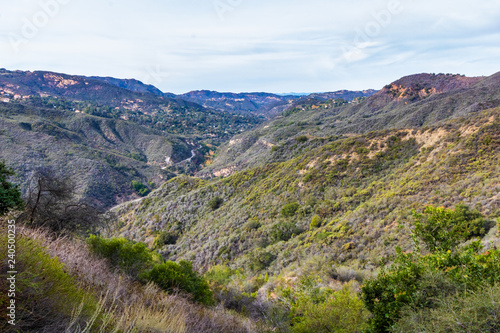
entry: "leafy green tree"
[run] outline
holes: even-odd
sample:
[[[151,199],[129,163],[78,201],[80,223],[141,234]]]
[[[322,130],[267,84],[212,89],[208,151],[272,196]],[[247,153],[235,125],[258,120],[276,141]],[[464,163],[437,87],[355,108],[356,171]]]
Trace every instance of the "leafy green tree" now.
[[[21,208],[23,204],[23,202],[21,198],[21,194],[19,190],[17,185],[14,185],[7,181],[8,177],[14,175],[13,170],[7,167],[4,162],[0,162],[0,216],[5,214],[12,209]]]

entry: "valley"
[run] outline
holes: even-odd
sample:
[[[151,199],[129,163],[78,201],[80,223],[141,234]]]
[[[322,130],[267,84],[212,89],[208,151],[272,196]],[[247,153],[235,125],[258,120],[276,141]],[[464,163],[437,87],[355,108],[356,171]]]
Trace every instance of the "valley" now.
[[[31,195],[39,169],[72,181],[76,200],[98,209],[103,218],[97,229],[79,232],[42,229],[51,223],[22,220],[23,207],[9,202],[9,215],[1,219],[3,227],[8,218],[18,219],[22,231],[19,241],[21,264],[33,268],[33,276],[27,276],[20,288],[29,296],[20,307],[29,330],[30,305],[42,289],[47,295],[37,313],[46,310],[44,326],[60,323],[113,332],[412,332],[431,311],[435,322],[445,322],[446,307],[473,301],[487,308],[483,321],[471,322],[471,332],[498,328],[498,306],[484,299],[498,294],[500,242],[500,73],[484,77],[468,77],[457,74],[413,74],[397,80],[378,90],[340,91],[299,96],[264,93],[222,93],[206,90],[174,95],[136,80],[77,76],[47,72],[25,72],[0,69],[0,156],[5,197]],[[59,295],[70,298],[72,310],[83,304],[78,316],[61,308]],[[479,305],[462,316],[479,316]],[[49,202],[58,195],[40,192]],[[63,289],[50,289],[63,282]]]

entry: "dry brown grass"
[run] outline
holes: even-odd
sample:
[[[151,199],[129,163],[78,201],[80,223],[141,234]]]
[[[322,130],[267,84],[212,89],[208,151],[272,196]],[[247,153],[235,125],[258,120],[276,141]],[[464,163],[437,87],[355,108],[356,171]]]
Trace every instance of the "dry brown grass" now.
[[[75,276],[81,287],[100,297],[99,307],[94,314],[94,318],[86,319],[87,325],[98,318],[101,326],[96,332],[161,332],[182,333],[225,332],[244,333],[257,332],[257,327],[251,320],[231,312],[221,307],[209,308],[192,303],[181,295],[172,295],[166,293],[153,284],[144,286],[117,272],[111,271],[106,260],[97,258],[89,252],[85,243],[81,240],[66,236],[56,236],[42,229],[34,229],[22,227],[18,230],[23,236],[37,240],[45,247],[48,254],[53,257],[57,257],[64,265],[68,273]],[[75,324],[68,327],[68,332],[88,332],[85,327],[79,327]],[[74,309],[73,323],[82,323],[78,309]]]

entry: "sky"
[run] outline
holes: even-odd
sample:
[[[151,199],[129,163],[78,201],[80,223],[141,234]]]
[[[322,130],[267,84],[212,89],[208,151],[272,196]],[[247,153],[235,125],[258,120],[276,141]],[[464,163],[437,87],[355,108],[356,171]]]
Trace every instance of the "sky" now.
[[[237,92],[309,93],[342,90],[378,89],[402,76],[419,73],[458,73],[470,76],[486,76],[500,71],[500,1],[482,0],[350,0],[134,0],[0,0],[0,67],[12,70],[45,70],[70,74],[134,78],[156,86],[164,92],[181,93],[202,89]]]

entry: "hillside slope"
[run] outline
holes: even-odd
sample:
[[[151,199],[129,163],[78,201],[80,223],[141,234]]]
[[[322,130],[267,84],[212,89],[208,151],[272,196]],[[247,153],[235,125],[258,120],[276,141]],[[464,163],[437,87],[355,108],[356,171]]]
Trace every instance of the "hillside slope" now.
[[[0,159],[5,161],[17,172],[17,180],[25,192],[32,172],[43,167],[50,167],[75,181],[79,193],[100,207],[108,207],[136,196],[131,185],[132,179],[144,183],[152,182],[158,184],[173,176],[170,172],[161,169],[190,157],[192,148],[196,148],[190,139],[171,135],[167,135],[155,130],[122,120],[102,118],[75,112],[33,107],[17,104],[1,103],[0,111]]]
[[[95,78],[42,71],[10,71],[0,68],[0,94],[3,102],[17,102],[48,106],[61,107],[103,117],[128,120],[172,134],[192,135],[218,143],[251,128],[262,121],[260,117],[223,112],[205,108],[198,104],[183,100],[167,94],[158,95],[154,87],[145,85],[136,80],[122,80],[110,78]]]
[[[48,167],[74,180],[79,195],[103,209],[137,197],[132,185],[132,180],[146,192],[178,173],[192,173],[197,171],[211,156],[218,145],[234,135],[249,129],[262,121],[261,117],[234,114],[207,109],[197,104],[157,94],[152,87],[135,80],[121,80],[110,78],[92,78],[41,71],[29,72],[0,69],[0,158],[16,171],[21,188],[25,193],[32,173],[38,169]]]
[[[133,79],[119,79],[111,77],[106,77],[92,76],[88,78],[100,81],[122,88],[136,92],[145,93],[149,93],[160,96],[175,97],[175,94],[166,94],[154,86],[153,85],[145,84],[140,81]]]
[[[395,245],[409,248],[409,236],[400,226],[406,225],[412,209],[420,210],[431,204],[451,207],[462,202],[477,208],[489,217],[500,216],[500,109],[496,108],[425,128],[384,130],[358,135],[318,137],[303,141],[288,142],[269,154],[276,162],[238,172],[226,178],[211,181],[184,177],[173,179],[140,201],[121,205],[113,209],[121,216],[112,234],[152,243],[158,231],[168,231],[180,236],[175,245],[164,245],[162,252],[166,258],[193,260],[198,267],[205,269],[217,263],[227,263],[249,271],[278,273],[319,256],[326,259],[328,265],[346,264],[366,270],[376,268],[380,258],[391,254]],[[209,202],[218,196],[220,208]],[[317,214],[315,225],[309,225]]]
[[[43,71],[9,71],[4,69],[0,69],[0,92],[5,94],[25,96],[58,97],[70,100],[89,101],[100,104],[104,104],[113,107],[122,107],[127,109],[145,112],[152,112],[160,101],[173,107],[179,107],[188,106],[200,108],[200,106],[184,101],[177,101],[173,99],[157,95],[149,89],[137,89],[138,84],[135,84],[136,89],[129,89],[131,84],[122,84],[121,88],[118,80],[114,80],[111,78],[88,77]]]
[[[108,260],[97,257],[82,240],[70,237],[59,237],[42,229],[18,227],[16,264],[19,270],[16,280],[16,292],[23,297],[16,298],[16,311],[15,326],[10,325],[6,319],[0,323],[0,331],[5,333],[26,332],[166,332],[178,333],[227,332],[247,333],[262,332],[255,323],[244,317],[219,307],[209,308],[192,302],[185,295],[169,294],[154,284],[142,285],[124,273],[113,269]],[[0,255],[2,264],[1,279],[7,279],[7,253],[3,251]],[[7,247],[7,236],[1,236],[0,243],[1,247]],[[0,226],[7,228],[7,220],[0,217]],[[6,292],[0,299],[4,303],[9,301]]]
[[[360,103],[338,103],[338,101],[322,101],[311,99],[300,102],[277,118],[241,135],[236,136],[220,148],[213,163],[198,174],[202,177],[226,176],[237,170],[241,170],[247,167],[260,166],[276,160],[276,155],[271,154],[271,150],[294,142],[295,137],[304,135],[312,138],[346,134],[346,135],[366,133],[371,131],[395,128],[419,128],[435,124],[448,119],[476,113],[481,110],[500,106],[500,73],[484,78],[469,78],[458,75],[449,75],[419,74],[405,77],[385,87]]]

